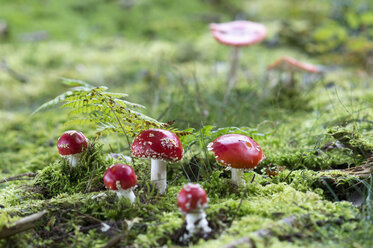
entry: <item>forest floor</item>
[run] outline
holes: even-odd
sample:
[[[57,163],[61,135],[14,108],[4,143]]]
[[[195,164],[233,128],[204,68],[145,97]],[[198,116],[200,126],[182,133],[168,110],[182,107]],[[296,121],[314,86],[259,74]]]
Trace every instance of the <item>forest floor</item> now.
[[[317,0],[300,3],[293,1],[214,1],[191,0],[187,1],[143,0],[101,1],[0,1],[0,247],[157,247],[161,246],[230,247],[373,247],[373,182],[371,169],[373,165],[373,57],[373,10],[369,2],[359,1],[339,6]],[[150,161],[138,159],[131,163],[137,173],[138,185],[135,189],[136,201],[132,204],[104,188],[102,177],[107,167],[120,161],[106,157],[110,153],[120,153],[129,156],[130,152],[124,134],[97,135],[97,126],[64,124],[72,118],[64,108],[56,108],[31,114],[41,105],[69,89],[61,78],[72,78],[85,81],[95,86],[107,86],[109,91],[129,94],[126,100],[146,106],[142,113],[164,123],[174,121],[172,128],[192,134],[180,137],[184,148],[184,158],[178,163],[168,165],[168,193],[160,196],[150,184]],[[215,41],[209,32],[208,23],[230,21],[236,18],[262,22],[268,28],[268,37],[262,43],[243,48],[237,83],[229,97],[225,97],[230,48]],[[252,171],[245,171],[246,187],[237,187],[230,183],[230,171],[218,164],[206,146],[217,137],[229,133],[239,133],[252,137],[261,146],[266,158]],[[207,236],[200,235],[187,243],[179,238],[185,234],[184,218],[177,206],[177,194],[187,182],[199,183],[207,192],[210,201],[206,213],[212,232]],[[71,129],[81,130],[92,141],[79,167],[72,169],[58,154],[56,144],[62,133]],[[321,72],[316,75],[297,74],[295,84],[288,85],[279,79],[287,74],[266,71],[267,66],[282,56],[288,56],[317,65]]]

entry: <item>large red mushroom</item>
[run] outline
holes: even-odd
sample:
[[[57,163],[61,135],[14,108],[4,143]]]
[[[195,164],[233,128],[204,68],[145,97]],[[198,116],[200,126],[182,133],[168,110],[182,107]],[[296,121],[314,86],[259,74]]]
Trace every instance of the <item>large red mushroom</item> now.
[[[135,196],[133,192],[133,188],[137,185],[137,178],[135,172],[132,167],[126,164],[114,164],[107,169],[105,173],[103,178],[105,186],[110,190],[116,191],[119,198],[124,197],[129,199],[132,204],[135,200]]]
[[[83,151],[87,148],[87,138],[81,132],[73,130],[69,130],[69,131],[64,132],[58,140],[57,145],[58,150],[60,155],[65,158],[67,158],[72,167],[76,166],[81,156]]]
[[[144,158],[151,159],[151,182],[157,187],[162,195],[166,190],[167,186],[167,175],[166,166],[167,162],[176,162],[182,159],[183,155],[183,148],[181,143],[178,137],[172,132],[167,130],[159,129],[149,129],[143,131],[134,138],[131,148],[132,155],[139,158]]]
[[[206,234],[212,231],[208,224],[204,210],[207,207],[208,199],[206,192],[199,184],[195,184],[189,183],[182,188],[178,194],[177,200],[180,211],[186,215],[186,228],[188,233],[183,237],[187,239],[193,235],[198,232],[202,232]]]
[[[239,67],[239,63],[241,47],[246,46],[252,45],[260,42],[266,37],[267,33],[266,27],[262,24],[248,21],[235,21],[231,22],[217,24],[215,23],[210,24],[210,29],[213,36],[219,43],[229,46],[232,46],[231,58],[230,65],[230,69],[227,78],[227,85],[226,98],[229,94],[229,93],[234,86],[236,82],[237,68]]]
[[[238,134],[227,134],[219,137],[212,142],[208,144],[207,149],[214,152],[214,155],[218,163],[224,166],[231,168],[232,172],[232,177],[231,179],[232,183],[238,186],[244,186],[245,182],[242,177],[243,177],[243,169],[252,169],[258,165],[260,161],[264,158],[263,152],[258,144],[250,137],[244,135]]]

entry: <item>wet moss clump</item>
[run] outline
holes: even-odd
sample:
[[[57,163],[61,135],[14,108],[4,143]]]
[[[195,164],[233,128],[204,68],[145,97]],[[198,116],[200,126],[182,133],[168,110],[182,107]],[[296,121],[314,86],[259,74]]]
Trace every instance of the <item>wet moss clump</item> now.
[[[360,154],[364,158],[368,158],[373,156],[373,144],[364,139],[361,134],[357,132],[350,128],[344,127],[336,127],[328,129],[328,133],[333,136],[332,137],[338,141],[344,146],[349,149],[354,153],[356,154]]]
[[[112,160],[106,160],[102,150],[102,145],[95,143],[91,143],[83,153],[78,165],[74,168],[68,163],[67,159],[62,158],[49,165],[39,172],[35,180],[33,188],[34,192],[41,193],[46,198],[51,198],[62,193],[71,193],[88,192],[104,190],[105,188],[102,178],[106,170],[111,164]]]

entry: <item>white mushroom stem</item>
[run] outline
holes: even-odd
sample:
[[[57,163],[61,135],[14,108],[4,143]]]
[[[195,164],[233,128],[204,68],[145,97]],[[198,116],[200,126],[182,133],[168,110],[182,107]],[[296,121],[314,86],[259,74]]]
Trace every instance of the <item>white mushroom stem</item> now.
[[[239,62],[241,54],[241,48],[236,46],[235,45],[232,49],[230,61],[230,67],[229,71],[227,75],[227,87],[224,101],[226,102],[231,90],[234,88],[236,81],[237,75],[237,71],[239,66]]]
[[[135,195],[132,190],[134,189],[132,188],[126,189],[126,190],[122,188],[121,189],[120,182],[118,181],[116,182],[117,186],[117,191],[116,191],[118,198],[120,198],[124,197],[130,200],[131,203],[133,203],[135,199]]]
[[[161,194],[165,193],[167,186],[167,172],[166,168],[167,164],[165,161],[156,159],[151,159],[151,183],[159,190],[160,194]]]
[[[231,171],[231,180],[232,184],[234,184],[240,187],[242,186],[246,186],[246,183],[244,179],[243,180],[243,176],[244,170],[242,169],[238,169],[232,168]]]
[[[208,225],[207,218],[206,220],[206,215],[202,209],[198,209],[190,213],[186,213],[186,228],[188,232],[188,234],[186,238],[192,237],[195,233],[200,232],[207,233],[211,232],[211,228]]]
[[[81,157],[82,153],[78,153],[76,154],[68,155],[66,156],[69,163],[73,168],[76,167]]]

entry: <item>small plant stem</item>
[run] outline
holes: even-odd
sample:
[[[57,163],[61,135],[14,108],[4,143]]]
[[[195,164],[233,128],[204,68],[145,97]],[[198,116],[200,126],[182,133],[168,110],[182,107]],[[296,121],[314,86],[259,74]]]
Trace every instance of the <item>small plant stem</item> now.
[[[255,179],[255,175],[257,174],[254,174],[252,178],[251,183],[253,183]]]
[[[167,163],[164,161],[156,159],[151,159],[151,183],[158,189],[160,194],[161,194],[165,193],[167,186],[167,171],[166,169]]]
[[[245,191],[236,210],[233,216],[231,221],[228,226],[229,227],[231,226],[236,216],[237,215],[240,208],[242,204],[244,198],[245,198],[249,188],[247,186],[245,190]],[[253,174],[253,176],[251,180],[251,183],[253,183],[255,178],[255,174]]]
[[[285,182],[291,174],[293,172],[294,168],[292,168],[288,174],[282,181],[283,182]]]
[[[243,178],[243,173],[244,173],[243,169],[238,169],[232,168],[231,171],[231,180],[232,184],[239,186],[237,187],[245,186],[246,184]]]
[[[288,174],[281,182],[285,182],[294,170],[296,167],[300,162],[302,158],[303,157],[300,157],[293,167]]]
[[[94,164],[90,179],[89,180],[86,188],[84,192],[85,193],[89,192],[89,191],[91,188],[91,183],[94,176],[95,171],[97,163],[95,160],[93,163],[93,166]]]
[[[128,135],[125,130],[120,120],[116,114],[114,110],[110,104],[105,100],[106,105],[107,104],[114,115],[124,134],[125,135],[129,150],[131,150],[131,143],[130,143]],[[134,164],[134,157],[133,157],[131,152],[130,151],[131,163],[132,161],[132,167]]]
[[[230,67],[229,71],[227,75],[227,87],[224,99],[225,104],[226,103],[230,94],[231,90],[234,88],[236,81],[237,75],[237,71],[239,66],[239,62],[241,53],[241,51],[240,47],[234,46],[232,49],[230,61]]]

